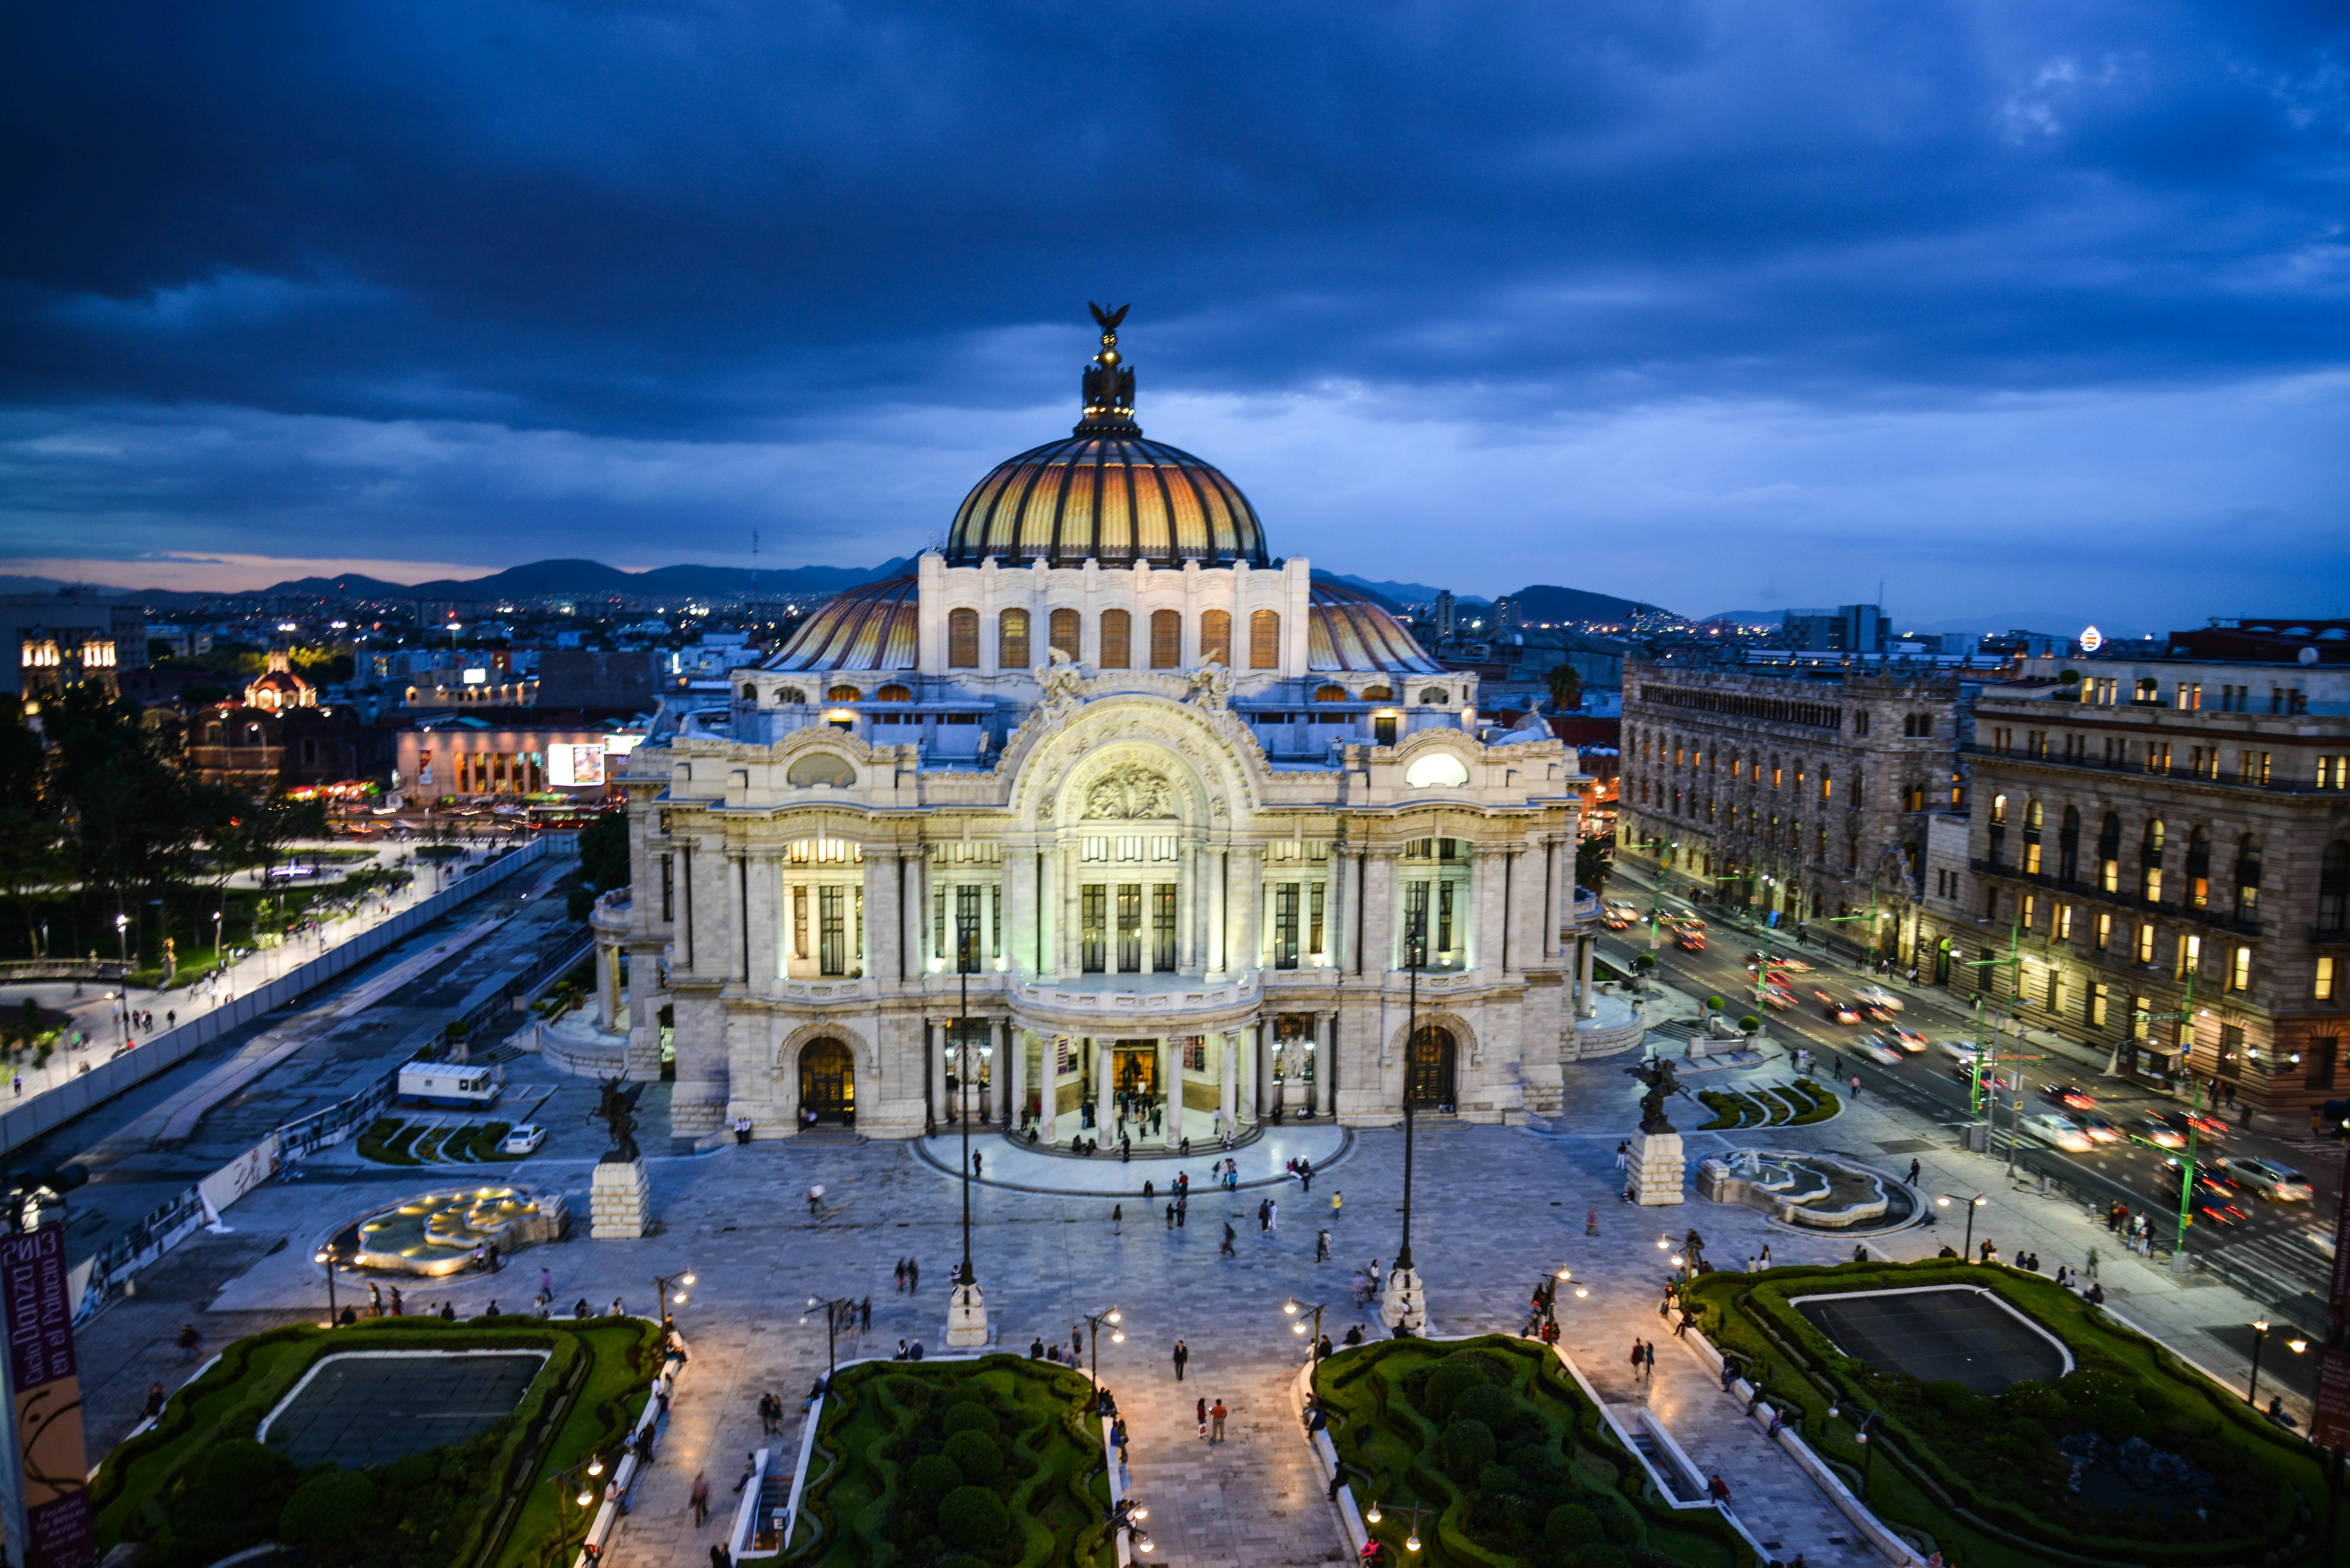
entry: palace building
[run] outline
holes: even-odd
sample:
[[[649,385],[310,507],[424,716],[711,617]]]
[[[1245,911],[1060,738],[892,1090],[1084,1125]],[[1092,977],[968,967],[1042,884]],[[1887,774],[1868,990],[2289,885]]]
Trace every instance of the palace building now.
[[[1111,313],[1104,326],[1073,434],[1006,460],[970,490],[946,539],[911,574],[839,595],[765,662],[732,672],[724,706],[672,700],[626,765],[634,884],[598,907],[600,1025],[632,1076],[672,1075],[671,1137],[687,1141],[747,1117],[760,1137],[845,1119],[868,1135],[913,1137],[969,1115],[1061,1143],[1110,1126],[1113,1096],[1136,1094],[1182,1113],[1164,1119],[1166,1143],[1277,1114],[1381,1123],[1415,1104],[1493,1122],[1558,1106],[1564,1061],[1638,1044],[1638,1020],[1588,980],[1595,902],[1573,882],[1586,774],[1538,719],[1508,732],[1479,723],[1475,677],[1444,670],[1382,607],[1271,555],[1265,529],[1240,486],[1201,458],[1142,436]],[[1417,1036],[1409,1027],[1414,930],[1422,935]]]

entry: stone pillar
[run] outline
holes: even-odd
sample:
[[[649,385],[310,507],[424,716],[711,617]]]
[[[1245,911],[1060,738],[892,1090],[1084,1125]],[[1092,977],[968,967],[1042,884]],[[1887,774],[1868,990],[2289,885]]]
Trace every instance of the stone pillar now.
[[[590,1207],[592,1239],[639,1239],[646,1233],[650,1219],[650,1183],[646,1167],[641,1158],[626,1162],[607,1159],[595,1166],[591,1177]]]
[[[1034,975],[1041,967],[1035,943],[1035,852],[1032,849],[1009,849],[1003,853],[1001,893],[1004,935],[1004,953],[1011,973]]]
[[[920,941],[911,971],[913,975],[923,976],[932,972],[933,950],[940,939],[931,929],[932,905],[930,860],[926,851],[918,848],[914,853],[910,877],[913,909],[912,928]]]
[[[1637,1203],[1643,1206],[1679,1205],[1685,1201],[1683,1191],[1685,1159],[1681,1137],[1677,1131],[1658,1133],[1637,1132],[1631,1139],[1627,1183]]]
[[[1577,938],[1577,958],[1579,1016],[1588,1018],[1596,1016],[1593,972],[1596,951],[1596,939],[1586,934]]]
[[[1004,1030],[1009,1063],[1008,1094],[1006,1103],[1005,1125],[1016,1133],[1024,1122],[1027,1094],[1026,1059],[1028,1049],[1028,1032],[1007,1021]]]
[[[619,953],[618,948],[598,942],[596,949],[598,1011],[598,1026],[599,1032],[609,1033],[613,1031],[619,1009]]]
[[[1396,852],[1390,849],[1375,852],[1368,857],[1364,892],[1355,917],[1362,922],[1361,938],[1364,970],[1367,975],[1379,975],[1396,969],[1400,961],[1398,934],[1399,918]]]
[[[1259,970],[1265,965],[1263,910],[1263,849],[1252,846],[1234,850],[1231,864],[1230,951],[1226,967],[1234,973]]]
[[[1259,1120],[1264,1098],[1263,1091],[1266,1075],[1264,1041],[1267,1025],[1261,1020],[1248,1027],[1242,1034],[1243,1072],[1241,1076],[1242,1096],[1241,1114],[1243,1124]]]
[[[1334,843],[1331,850],[1326,907],[1326,940],[1330,968],[1343,972],[1350,962],[1353,949],[1349,932],[1350,908],[1353,890],[1351,856]]]
[[[1240,1066],[1238,1035],[1231,1031],[1218,1035],[1217,1059],[1219,1070],[1219,1099],[1222,1127],[1228,1130],[1237,1127],[1240,1103],[1238,1090]]]
[[[784,971],[780,958],[780,861],[775,856],[752,852],[744,857],[748,952],[746,989],[755,995],[772,991],[772,981]],[[872,969],[868,954],[868,970]]]
[[[943,1024],[937,1021],[925,1020],[924,1039],[928,1062],[925,1068],[934,1131],[947,1126],[951,1103],[947,1087],[946,1054],[951,1044],[951,1021]]]
[[[1092,1040],[1095,1071],[1096,1125],[1092,1136],[1097,1140],[1104,1140],[1115,1122],[1113,1072],[1114,1059],[1113,1042],[1106,1037]]]
[[[1164,1095],[1163,1144],[1166,1148],[1174,1151],[1180,1145],[1183,1117],[1183,1054],[1171,1038],[1161,1036],[1159,1041],[1159,1080]]]
[[[1208,911],[1206,973],[1219,977],[1230,972],[1231,965],[1227,951],[1228,851],[1217,846],[1205,851],[1202,861],[1206,882],[1201,893]]]

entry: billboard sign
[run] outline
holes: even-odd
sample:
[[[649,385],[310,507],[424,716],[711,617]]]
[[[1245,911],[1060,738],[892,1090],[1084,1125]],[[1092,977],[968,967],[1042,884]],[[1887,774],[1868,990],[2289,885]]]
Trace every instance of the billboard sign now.
[[[2338,1451],[2350,1450],[2350,1256],[2345,1253],[2350,1247],[2350,1153],[2345,1153],[2343,1192],[2336,1218],[2335,1257],[2329,1297],[2328,1322],[2324,1342],[2318,1387],[2310,1432],[2312,1443]]]
[[[552,743],[547,749],[547,778],[550,784],[557,788],[601,787],[606,782],[605,746],[599,742],[588,743]]]
[[[96,1560],[93,1516],[87,1487],[87,1460],[63,1223],[0,1237],[0,1313],[5,1313],[7,1380],[13,1423],[9,1463],[11,1532],[21,1543],[22,1560],[33,1568],[85,1568]]]

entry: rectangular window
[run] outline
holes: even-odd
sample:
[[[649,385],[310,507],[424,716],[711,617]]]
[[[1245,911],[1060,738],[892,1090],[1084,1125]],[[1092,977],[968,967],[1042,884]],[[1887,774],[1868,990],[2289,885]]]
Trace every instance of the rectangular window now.
[[[1425,962],[1427,959],[1425,949],[1429,935],[1428,925],[1430,910],[1430,883],[1425,880],[1414,880],[1405,884],[1405,919],[1402,932],[1403,943],[1402,961],[1409,967],[1413,961],[1415,942],[1420,948],[1419,961]]]
[[[2028,932],[2035,929],[2036,907],[2036,894],[2022,894],[2020,917],[2022,928]]]
[[[1124,670],[1130,667],[1131,622],[1129,613],[1122,609],[1108,609],[1102,613],[1099,623],[1100,653],[1099,663],[1102,668]]]
[[[819,971],[824,976],[844,976],[847,972],[847,939],[844,888],[835,884],[818,888]]]
[[[809,888],[805,885],[795,885],[791,890],[792,923],[792,957],[804,961],[808,957]]]
[[[2340,1041],[2334,1036],[2312,1036],[2306,1043],[2303,1053],[2305,1088],[2330,1089],[2334,1088]]]
[[[2137,929],[2136,960],[2139,964],[2151,965],[2156,961],[2155,951],[2157,928],[2151,924],[2141,924]]]
[[[954,888],[955,905],[950,950],[956,972],[979,971],[980,945],[983,937],[982,918],[983,888],[974,884],[959,886]]]
[[[1121,884],[1117,887],[1118,965],[1119,972],[1140,972],[1142,969],[1142,886],[1139,884]]]
[[[1999,890],[1996,887],[1986,887],[1985,892],[1984,919],[1995,919],[1998,914]]]
[[[1438,900],[1437,938],[1436,948],[1439,952],[1449,954],[1455,950],[1454,933],[1454,897],[1457,884],[1448,881],[1440,884]]]
[[[1253,611],[1250,618],[1250,667],[1253,670],[1277,670],[1280,666],[1280,644],[1281,618],[1279,613],[1267,608]]]
[[[2092,982],[2087,989],[2085,1010],[2085,1021],[2090,1026],[2101,1028],[2106,1024],[2110,1000],[2109,987],[2105,983]]]
[[[2167,742],[2147,741],[2145,744],[2145,771],[2148,774],[2168,774],[2170,767],[2170,744]]]
[[[2333,1001],[2336,995],[2336,958],[2333,955],[2320,955],[2316,958],[2313,995],[2316,1001]]]
[[[2200,711],[2202,684],[2181,681],[2176,685],[2176,706],[2178,711]]]
[[[1214,662],[1228,669],[1232,667],[1231,644],[1231,615],[1221,608],[1204,611],[1201,618],[1201,659],[1202,663]]]
[[[1081,941],[1081,971],[1090,973],[1105,972],[1107,910],[1107,889],[1103,884],[1086,884],[1081,888],[1080,930]]]
[[[672,858],[668,856],[658,857],[660,908],[660,917],[665,923],[674,920],[674,885]]]
[[[2199,972],[2200,937],[2197,935],[2182,934],[2178,937],[2174,961],[2174,978],[2182,979]]]
[[[1064,653],[1072,662],[1081,659],[1081,620],[1077,611],[1071,608],[1057,608],[1050,612],[1048,622],[1048,648]]]
[[[2317,786],[2322,789],[2340,789],[2350,788],[2350,755],[2320,756],[2317,764]]]
[[[2163,892],[2163,868],[2159,867],[2147,867],[2143,869],[2142,896],[2147,903],[2160,903]]]
[[[2272,754],[2265,751],[2244,750],[2240,752],[2239,782],[2264,786],[2271,782]]]
[[[1177,888],[1176,884],[1156,884],[1152,888],[1154,949],[1154,970],[1164,974],[1176,971]]]
[[[1273,887],[1273,930],[1274,967],[1278,970],[1295,970],[1298,966],[1299,942],[1299,883],[1279,883]]]
[[[2221,1024],[2219,1031],[2219,1061],[2221,1072],[2241,1071],[2245,1033],[2241,1025]]]
[[[989,951],[992,957],[999,958],[1003,957],[1002,932],[1002,890],[1000,885],[992,885],[987,888],[990,929]]]
[[[2094,931],[2094,947],[2099,950],[2106,950],[2110,947],[2113,927],[2113,916],[2108,912],[2100,911],[2095,917]]]
[[[1155,670],[1172,670],[1180,667],[1181,659],[1180,638],[1181,621],[1180,612],[1170,609],[1161,609],[1152,613],[1150,619],[1150,667]]]
[[[948,662],[951,668],[978,668],[979,618],[977,610],[964,607],[950,611]]]
[[[2035,839],[2027,839],[2023,846],[2023,861],[2022,869],[2026,875],[2039,875],[2042,869],[2042,845]]]
[[[1003,670],[1023,670],[1030,667],[1030,624],[1028,612],[1024,609],[1010,608],[1001,612],[999,618],[998,668]]]
[[[2234,992],[2244,992],[2250,989],[2252,950],[2250,947],[2239,945],[2234,949],[2231,956],[2228,988]]]
[[[1308,950],[1315,953],[1326,953],[1325,925],[1326,885],[1319,882],[1309,885]]]
[[[2073,906],[2061,904],[2056,907],[2054,913],[2054,936],[2061,940],[2072,940],[2073,933],[2074,909]]]
[[[2047,976],[2046,984],[2045,1007],[2052,1015],[2061,1014],[2063,1004],[2063,981],[2061,973],[2052,968]]]
[[[2107,858],[2100,862],[2099,887],[2102,891],[2112,893],[2118,891],[2118,859]]]

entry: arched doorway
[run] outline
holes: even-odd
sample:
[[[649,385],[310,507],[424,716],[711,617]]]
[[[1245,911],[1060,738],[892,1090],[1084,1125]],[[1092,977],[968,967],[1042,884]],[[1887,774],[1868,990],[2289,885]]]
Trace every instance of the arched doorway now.
[[[816,1120],[854,1125],[855,1096],[853,1056],[847,1046],[836,1039],[823,1038],[809,1043],[800,1053],[800,1103],[804,1122],[811,1113]]]
[[[1455,1068],[1457,1053],[1454,1039],[1447,1030],[1432,1025],[1423,1026],[1412,1038],[1408,1056],[1407,1095],[1412,1107],[1450,1109],[1455,1103]]]

